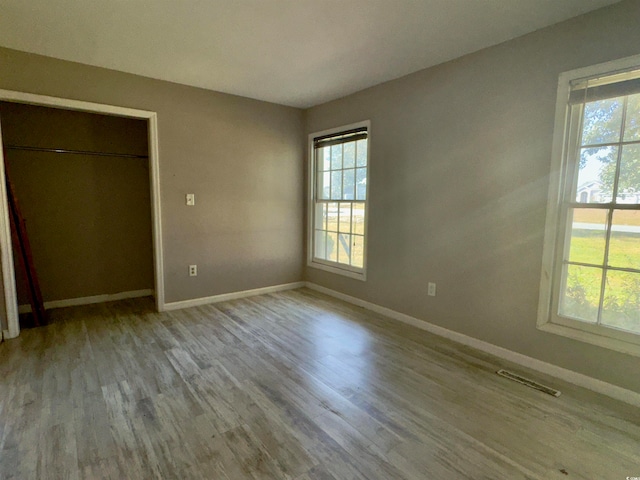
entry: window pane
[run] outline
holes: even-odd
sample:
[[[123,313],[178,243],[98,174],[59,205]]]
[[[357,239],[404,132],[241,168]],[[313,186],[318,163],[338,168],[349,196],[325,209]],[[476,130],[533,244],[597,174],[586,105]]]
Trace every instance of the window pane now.
[[[624,97],[596,101],[585,104],[583,124],[582,145],[589,145],[616,142],[620,140],[620,134],[622,119],[623,101]]]
[[[318,203],[315,207],[315,229],[326,229],[326,204],[322,203]]]
[[[326,259],[326,232],[316,230],[315,233],[315,246],[314,244],[315,249],[314,254],[315,258]]]
[[[327,255],[326,259],[330,261],[337,262],[337,251],[338,247],[337,242],[337,233],[329,232],[327,235]]]
[[[331,172],[324,172],[317,176],[317,195],[319,199],[330,199],[330,184]]]
[[[329,170],[330,166],[329,157],[330,153],[329,148],[324,147],[322,148],[316,149],[316,157],[317,161],[316,162],[317,166],[316,167],[318,172]]]
[[[342,169],[342,152],[343,144],[338,144],[340,145],[335,145],[331,146],[331,170]]]
[[[322,198],[323,200],[327,200],[331,198],[331,172],[324,172],[322,175],[323,179],[322,192]]]
[[[351,262],[352,266],[356,267],[363,268],[364,254],[364,237],[357,235],[352,235],[352,251]]]
[[[365,203],[353,203],[353,233],[360,235],[364,235],[365,231]]]
[[[339,232],[347,233],[351,233],[351,204],[341,204],[339,211]]]
[[[640,211],[622,210],[615,210],[613,215],[612,228],[610,240],[608,263],[611,266],[626,268],[640,269]]]
[[[367,145],[368,140],[364,139],[362,140],[358,140],[356,143],[357,156],[356,163],[358,167],[362,167],[367,165],[367,153],[368,143]]]
[[[640,145],[627,145],[623,147],[620,166],[620,173],[618,183],[618,192],[616,202],[626,204],[640,204]]]
[[[342,199],[342,170],[336,171],[331,171],[331,196],[330,198],[334,200],[338,200]]]
[[[609,270],[607,273],[601,322],[605,325],[637,333],[640,333],[640,274],[627,272]]]
[[[602,269],[600,268],[571,265],[566,265],[566,283],[564,291],[561,295],[559,313],[561,315],[588,322],[595,323],[597,320],[597,316],[599,305],[602,276]]]
[[[640,94],[636,94],[628,97],[627,112],[625,130],[624,141],[633,141],[640,140]]]
[[[327,231],[337,232],[338,228],[338,203],[327,203]]]
[[[330,170],[330,164],[331,166],[330,157],[331,152],[329,147],[324,147],[321,149],[322,155],[322,170],[326,171]]]
[[[343,200],[355,200],[355,169],[343,170]]]
[[[316,174],[316,198],[322,198],[323,196],[323,191],[324,179],[322,174],[318,174],[317,176]]]
[[[603,266],[604,258],[606,236],[607,210],[583,209],[570,209],[569,215],[573,214],[572,228],[571,232],[569,260],[574,262],[586,263]]]
[[[351,168],[355,167],[355,142],[351,142],[343,145],[343,168]]]
[[[367,173],[367,168],[357,168],[356,171],[356,200],[366,200],[366,195]]]
[[[579,164],[576,198],[576,202],[585,203],[606,203],[611,201],[613,193],[613,185],[615,177],[618,147],[601,147],[599,148],[592,148],[582,149]]]
[[[338,262],[348,265],[350,264],[351,250],[351,235],[342,233],[340,233],[338,237]]]

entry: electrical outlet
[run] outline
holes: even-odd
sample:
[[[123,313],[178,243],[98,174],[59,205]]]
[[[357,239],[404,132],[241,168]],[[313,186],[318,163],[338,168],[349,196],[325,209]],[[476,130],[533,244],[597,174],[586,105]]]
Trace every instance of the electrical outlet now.
[[[191,277],[197,276],[197,265],[189,265],[189,276],[193,276]]]
[[[186,194],[186,205],[189,206],[194,206],[195,204],[195,194],[191,193],[192,194]]]
[[[428,296],[436,296],[436,284],[434,283],[429,282],[428,285]]]

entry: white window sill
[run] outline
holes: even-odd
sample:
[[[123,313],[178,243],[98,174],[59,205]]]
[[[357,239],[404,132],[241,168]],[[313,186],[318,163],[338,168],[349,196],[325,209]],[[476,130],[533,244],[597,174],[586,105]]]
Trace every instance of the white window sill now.
[[[619,339],[593,333],[579,329],[548,322],[537,326],[539,330],[563,336],[602,347],[635,356],[640,356],[640,336],[638,336],[638,343],[629,342]],[[629,334],[635,337],[637,335]]]
[[[307,264],[307,266],[313,268],[344,276],[358,280],[362,281],[366,281],[366,271],[359,272],[348,270],[334,266],[323,264],[318,262],[310,261]]]

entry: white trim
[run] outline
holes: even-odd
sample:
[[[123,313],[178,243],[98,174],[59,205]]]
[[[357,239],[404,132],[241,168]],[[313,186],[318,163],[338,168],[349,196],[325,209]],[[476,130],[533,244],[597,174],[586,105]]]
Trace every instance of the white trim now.
[[[113,294],[105,294],[67,299],[44,302],[44,308],[49,309],[60,308],[74,306],[93,304],[101,303],[119,300],[144,297],[150,296],[154,295],[154,290],[150,289],[144,289],[142,290],[130,291]],[[19,313],[27,313],[31,312],[31,306],[27,304],[19,306]]]
[[[149,137],[148,141],[149,149],[150,179],[152,218],[152,228],[153,250],[155,278],[155,299],[156,309],[160,312],[164,311],[165,305],[164,273],[163,258],[162,233],[162,223],[160,181],[159,163],[158,128],[157,114],[153,113],[148,119],[148,133]]]
[[[324,264],[317,261],[310,261],[307,266],[313,268],[341,275],[358,280],[362,281],[366,281],[366,274],[363,272],[352,271],[335,266],[329,265]]]
[[[306,241],[307,253],[307,266],[366,282],[367,272],[368,228],[370,214],[369,208],[371,158],[371,123],[369,119],[359,122],[308,134],[308,159],[307,163],[308,169],[307,218],[307,237]],[[363,241],[363,269],[352,270],[348,267],[342,269],[336,261],[334,265],[314,261],[314,229],[315,206],[314,202],[315,182],[315,156],[313,144],[313,139],[317,137],[342,132],[361,127],[367,127],[367,179],[365,201],[365,219]]]
[[[575,328],[555,323],[547,322],[541,325],[538,325],[538,329],[544,331],[560,335],[595,345],[635,356],[640,356],[640,345],[634,343],[630,343],[624,340],[610,337],[606,335],[606,331],[602,334],[591,332],[581,328]],[[619,333],[612,329],[612,333]],[[593,325],[584,325],[590,327]],[[606,327],[600,327],[604,330]],[[627,332],[618,332],[622,334]]]
[[[563,318],[557,316],[558,293],[561,288],[558,284],[562,278],[559,245],[559,235],[563,235],[568,226],[561,230],[562,204],[567,191],[577,180],[568,168],[570,163],[567,159],[571,146],[571,138],[576,132],[571,127],[570,117],[576,113],[569,104],[570,81],[614,74],[640,66],[640,55],[615,60],[562,73],[559,77],[557,89],[555,121],[553,139],[550,178],[547,206],[537,319],[536,325],[539,330],[560,335],[613,350],[640,357],[640,335]],[[569,248],[563,236],[564,247]]]
[[[159,165],[158,132],[158,125],[156,112],[48,96],[0,89],[0,101],[8,101],[110,115],[147,120],[148,124],[149,157],[151,200],[152,232],[156,301],[156,307],[158,311],[164,311],[164,277],[162,239],[160,182]],[[9,335],[4,338],[18,337],[19,332],[18,309],[15,282],[15,273],[11,243],[10,228],[8,221],[8,208],[4,177],[4,161],[0,153],[0,213],[0,242],[2,278],[5,295],[5,313],[7,321]],[[3,140],[0,135],[0,148]]]
[[[567,106],[568,92],[568,75],[564,73],[559,77],[557,92],[555,121],[552,152],[552,157],[546,215],[542,264],[539,295],[537,324],[538,328],[550,321],[553,282],[554,262],[556,250],[556,242],[563,181],[562,168],[562,160],[565,156],[566,130],[569,110]]]
[[[3,339],[16,338],[19,334],[18,307],[16,290],[15,275],[9,214],[9,208],[7,198],[7,192],[5,176],[5,163],[2,145],[2,133],[0,124],[0,238],[0,268],[2,271],[2,280],[4,293],[5,309],[5,316],[7,324],[7,329],[3,331]]]
[[[456,342],[476,349],[514,363],[554,377],[638,407],[640,407],[640,393],[636,392],[551,364],[536,359],[454,331],[441,327],[420,319],[342,293],[310,282],[305,282],[306,287],[372,311]]]
[[[636,68],[640,65],[640,54],[613,60],[569,71],[562,73],[568,75],[571,80],[580,80],[590,78],[594,78],[600,75],[605,74],[609,75],[631,69]]]
[[[229,293],[180,301],[167,303],[164,305],[165,311],[169,311],[215,303],[254,296],[301,288],[305,286],[305,282],[296,282],[265,287],[242,291],[233,292]]]
[[[97,103],[69,99],[9,90],[4,90],[0,89],[0,100],[5,101],[10,101],[34,105],[57,107],[70,110],[89,112],[94,112],[117,116],[133,118],[151,118],[155,112]]]

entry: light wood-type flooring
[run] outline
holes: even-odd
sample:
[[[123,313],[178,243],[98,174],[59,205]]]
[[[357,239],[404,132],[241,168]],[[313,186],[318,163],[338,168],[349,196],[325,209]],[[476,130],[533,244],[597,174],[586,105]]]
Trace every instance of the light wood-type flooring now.
[[[51,326],[23,331],[20,337],[0,344],[0,478],[5,479],[204,479],[227,480],[258,479],[336,480],[365,479],[620,479],[640,475],[640,416],[638,409],[499,361],[495,358],[306,289],[302,289],[159,314],[154,312],[151,298],[53,310]],[[504,366],[562,390],[562,397],[555,398],[497,376],[494,371]]]

